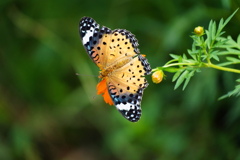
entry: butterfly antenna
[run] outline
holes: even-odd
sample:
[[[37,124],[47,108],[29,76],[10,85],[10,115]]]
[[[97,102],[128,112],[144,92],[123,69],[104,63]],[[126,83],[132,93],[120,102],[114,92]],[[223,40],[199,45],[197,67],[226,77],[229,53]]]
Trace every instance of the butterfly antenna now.
[[[76,73],[75,75],[80,76],[86,76],[95,77],[99,77],[97,75],[93,75],[83,74]]]

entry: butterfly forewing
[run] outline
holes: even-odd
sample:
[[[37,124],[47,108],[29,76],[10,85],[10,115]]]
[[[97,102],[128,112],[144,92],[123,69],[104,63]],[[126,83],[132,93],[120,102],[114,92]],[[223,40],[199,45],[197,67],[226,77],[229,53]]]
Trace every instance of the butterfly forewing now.
[[[115,64],[115,63],[120,61],[123,60],[128,57],[132,57],[137,54],[137,49],[133,48],[133,44],[131,43],[132,39],[133,36],[130,37],[129,35],[133,35],[131,33],[125,30],[121,30],[120,29],[112,31],[109,33],[104,33],[101,39],[99,39],[99,43],[94,47],[94,50],[97,50],[97,53],[100,54],[100,63],[101,69],[104,69],[108,67]],[[138,44],[135,40],[135,45]],[[105,68],[102,68],[102,66],[105,67]],[[101,30],[103,30],[104,26]]]
[[[79,31],[82,42],[88,54],[95,64],[96,63],[99,68],[102,63],[103,63],[104,55],[101,55],[96,47],[96,46],[102,38],[104,34],[108,34],[111,33],[111,30],[106,27],[102,27],[101,30],[99,24],[96,23],[96,21],[89,17],[83,17],[80,21],[79,27]]]

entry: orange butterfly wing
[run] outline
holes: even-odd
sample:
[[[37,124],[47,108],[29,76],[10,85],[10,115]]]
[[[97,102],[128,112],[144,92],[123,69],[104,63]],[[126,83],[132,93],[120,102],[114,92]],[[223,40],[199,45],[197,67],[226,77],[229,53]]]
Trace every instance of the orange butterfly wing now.
[[[99,67],[101,71],[99,77],[103,79],[97,86],[99,94],[103,93],[104,100],[110,104],[114,103],[116,107],[122,114],[125,118],[133,122],[139,121],[141,114],[141,102],[144,89],[149,85],[144,77],[144,76],[151,73],[151,68],[146,58],[139,54],[138,44],[137,40],[134,35],[130,32],[126,30],[120,29],[110,30],[109,28],[105,27],[100,28],[98,24],[91,18],[87,17],[83,17],[80,23],[80,35],[84,46],[90,57],[93,61]]]

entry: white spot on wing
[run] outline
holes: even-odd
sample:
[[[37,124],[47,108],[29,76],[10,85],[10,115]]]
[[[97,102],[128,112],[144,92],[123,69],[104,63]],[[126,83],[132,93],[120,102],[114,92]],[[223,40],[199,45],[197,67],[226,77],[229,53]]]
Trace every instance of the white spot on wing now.
[[[133,104],[129,103],[125,104],[121,103],[115,106],[118,108],[116,109],[121,110],[125,110],[129,111],[130,109]]]
[[[90,30],[86,30],[86,34],[85,35],[82,39],[82,41],[84,45],[88,42],[89,42],[89,39],[92,35],[93,37],[93,32],[94,28],[92,27],[91,26]]]

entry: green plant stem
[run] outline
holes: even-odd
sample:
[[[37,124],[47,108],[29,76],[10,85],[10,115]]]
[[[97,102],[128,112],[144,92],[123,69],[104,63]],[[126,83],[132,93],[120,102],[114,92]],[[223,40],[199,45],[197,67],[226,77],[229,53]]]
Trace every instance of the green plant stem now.
[[[175,66],[182,66],[180,65],[191,66],[196,65],[196,63],[174,63],[166,65],[165,65],[161,68],[165,68]]]
[[[179,60],[177,59],[173,59],[169,61],[164,65],[172,64],[170,63],[175,62]]]
[[[207,67],[214,68],[220,70],[231,72],[238,73],[240,73],[240,70],[235,69],[226,67],[224,67],[212,64],[213,63],[205,63],[203,64]]]
[[[202,65],[196,65],[196,63],[174,63],[165,65],[162,67],[160,68],[166,68],[176,66],[185,66],[200,67],[198,68],[205,67],[212,68],[224,71],[238,73],[240,74],[240,70],[226,67],[220,66],[213,64],[210,62],[206,63],[202,63]]]

